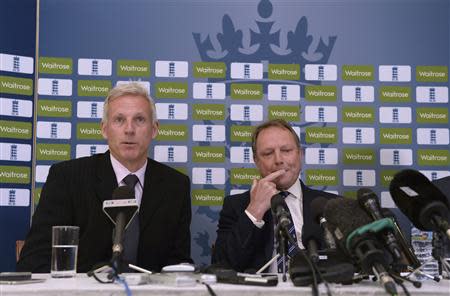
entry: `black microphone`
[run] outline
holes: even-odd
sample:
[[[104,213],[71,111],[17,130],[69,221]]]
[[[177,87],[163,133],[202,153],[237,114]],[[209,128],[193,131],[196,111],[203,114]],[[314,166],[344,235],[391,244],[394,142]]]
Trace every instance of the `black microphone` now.
[[[111,200],[105,200],[103,203],[103,211],[109,218],[115,226],[113,238],[113,247],[112,245],[113,252],[112,261],[119,259],[123,251],[123,246],[122,242],[125,229],[127,228],[132,219],[136,214],[138,210],[138,206],[136,200],[134,196],[134,190],[127,186],[120,186],[113,191]]]
[[[384,253],[382,244],[377,240],[376,232],[380,230],[376,227],[372,227],[372,220],[361,208],[356,200],[346,198],[341,199],[335,199],[329,200],[325,207],[324,213],[329,225],[330,229],[338,240],[340,247],[345,249],[348,253],[353,255],[361,269],[368,274],[375,273],[386,290],[389,294],[396,294],[396,287],[394,281],[387,271],[388,264],[387,259]]]
[[[407,169],[396,174],[390,184],[390,193],[397,207],[409,218],[416,228],[425,231],[437,231],[447,235],[450,240],[450,226],[447,220],[450,211],[448,201],[445,195],[421,173],[415,170]]]
[[[286,228],[287,233],[288,231],[287,227],[291,224],[291,216],[289,210],[285,201],[285,197],[279,194],[277,194],[272,197],[271,202],[271,206],[272,214],[275,218],[279,226],[283,228]]]
[[[320,196],[312,200],[310,207],[310,208],[313,220],[318,224],[320,225],[323,231],[323,237],[326,245],[328,249],[335,249],[336,247],[336,243],[333,236],[330,231],[328,227],[328,223],[324,215],[324,209],[329,199],[328,199],[324,197]]]
[[[307,249],[309,257],[310,257],[313,262],[317,263],[319,260],[319,255],[318,250],[321,249],[321,239],[320,237],[321,229],[319,225],[315,223],[314,223],[307,226],[303,224],[302,231],[302,238],[301,236],[303,246]]]
[[[357,192],[357,199],[361,207],[371,216],[374,221],[383,219],[384,218],[378,198],[372,190],[368,188],[360,188]],[[397,242],[397,239],[392,231],[386,230],[384,234],[383,233],[383,238],[389,250],[396,260],[401,260],[402,258],[401,250]]]

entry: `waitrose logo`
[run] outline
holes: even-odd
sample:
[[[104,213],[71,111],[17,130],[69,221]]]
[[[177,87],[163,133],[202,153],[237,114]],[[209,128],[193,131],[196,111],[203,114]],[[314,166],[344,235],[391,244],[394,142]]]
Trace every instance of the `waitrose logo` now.
[[[224,195],[224,191],[222,190],[192,190],[192,204],[196,206],[221,206],[223,203]]]
[[[29,184],[30,182],[30,168],[28,167],[12,166],[0,166],[0,182],[3,183],[25,184]]]
[[[230,180],[231,184],[248,184],[246,185],[252,184],[252,183],[254,179],[258,179],[260,178],[260,174],[258,170],[257,169],[249,168],[232,168],[230,171]]]
[[[193,158],[193,162],[204,162],[223,163],[225,160],[225,147],[194,147],[192,148]]]
[[[25,122],[20,122],[10,121],[0,120],[0,130],[2,137],[8,138],[21,139],[31,139],[32,131],[32,127],[31,123]]]
[[[338,172],[335,170],[312,170],[310,169],[305,171],[306,179],[306,183],[307,185],[316,186],[337,186],[338,184]]]
[[[447,166],[450,164],[449,159],[449,151],[447,150],[433,150],[419,149],[417,153],[418,157],[418,163],[419,165],[440,166]]]
[[[231,128],[231,141],[236,142],[251,142],[252,133],[254,128],[251,126],[242,126],[232,125]]]
[[[70,158],[70,154],[71,148],[69,144],[37,144],[37,160],[57,160],[55,161],[69,160]]]
[[[371,149],[352,149],[348,148],[343,150],[343,160],[344,164],[348,164],[353,165],[353,164],[364,165],[371,165],[375,164],[375,151]]]
[[[408,128],[380,128],[380,143],[383,144],[412,144],[412,129]]]

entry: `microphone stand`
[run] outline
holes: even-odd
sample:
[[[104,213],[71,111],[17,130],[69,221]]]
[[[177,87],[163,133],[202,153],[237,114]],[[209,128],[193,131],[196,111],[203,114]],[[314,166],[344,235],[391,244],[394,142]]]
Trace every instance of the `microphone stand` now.
[[[282,261],[282,277],[283,283],[287,281],[286,271],[287,273],[286,266],[287,248],[286,235],[290,236],[289,235],[289,233],[285,231],[284,227],[283,227],[279,224],[278,224],[275,230],[278,243],[278,253],[280,257],[281,255]]]

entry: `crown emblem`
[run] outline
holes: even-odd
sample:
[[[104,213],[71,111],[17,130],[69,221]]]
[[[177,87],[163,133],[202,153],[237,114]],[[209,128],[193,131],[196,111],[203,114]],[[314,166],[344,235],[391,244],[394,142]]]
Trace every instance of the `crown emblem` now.
[[[209,34],[203,41],[199,33],[193,33],[193,37],[199,52],[202,61],[209,62],[222,62],[229,64],[232,62],[261,62],[268,61],[275,64],[325,64],[328,60],[337,38],[337,36],[330,36],[326,45],[321,36],[316,49],[311,49],[313,36],[308,35],[308,22],[305,16],[301,17],[298,21],[295,30],[287,32],[287,43],[284,49],[280,47],[280,30],[273,32],[273,26],[275,22],[270,20],[273,10],[273,4],[268,0],[261,0],[258,5],[257,12],[262,21],[256,21],[257,31],[250,29],[250,40],[245,40],[247,45],[244,48],[244,35],[242,29],[236,29],[230,16],[226,13],[222,19],[222,32],[218,33],[214,36]],[[212,38],[216,38],[220,47],[219,49],[213,45]],[[305,79],[303,74],[301,80]],[[227,73],[228,80],[230,73]]]

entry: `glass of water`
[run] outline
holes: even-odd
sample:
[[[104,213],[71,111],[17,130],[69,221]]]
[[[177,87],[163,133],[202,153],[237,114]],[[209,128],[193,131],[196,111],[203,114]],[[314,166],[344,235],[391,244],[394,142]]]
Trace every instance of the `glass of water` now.
[[[51,269],[51,276],[55,278],[62,278],[73,277],[76,275],[77,265],[77,256],[79,236],[79,226],[52,226],[52,246]]]

